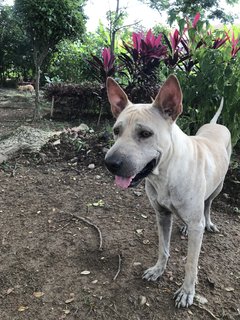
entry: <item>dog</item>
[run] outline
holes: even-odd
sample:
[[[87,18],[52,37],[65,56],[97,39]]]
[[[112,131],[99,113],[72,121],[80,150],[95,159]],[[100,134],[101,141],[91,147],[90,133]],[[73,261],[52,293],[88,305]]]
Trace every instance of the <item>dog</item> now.
[[[221,191],[230,160],[231,152],[231,136],[229,130],[224,126],[216,123],[223,106],[223,98],[217,112],[210,123],[203,125],[194,136],[188,136],[176,124],[177,117],[182,113],[182,91],[178,80],[174,75],[170,75],[160,89],[154,101],[150,104],[134,104],[129,101],[127,95],[115,81],[109,77],[106,84],[108,99],[111,105],[111,111],[116,120],[113,129],[114,138],[115,142],[105,156],[105,164],[107,168],[115,177],[115,184],[124,189],[136,186],[145,178],[145,185],[146,193],[152,206],[156,213],[159,239],[159,248],[158,259],[155,265],[144,272],[143,278],[149,281],[155,281],[159,279],[165,270],[169,256],[169,248],[172,225],[172,213],[177,214],[188,228],[188,243],[187,258],[185,268],[185,277],[182,285],[176,292],[174,296],[176,307],[189,307],[193,302],[197,278],[198,262],[204,230],[213,231],[218,231],[216,226],[211,222],[210,213],[212,201]]]
[[[27,92],[29,91],[32,95],[35,91],[33,85],[19,85],[18,87],[18,91],[23,92]]]

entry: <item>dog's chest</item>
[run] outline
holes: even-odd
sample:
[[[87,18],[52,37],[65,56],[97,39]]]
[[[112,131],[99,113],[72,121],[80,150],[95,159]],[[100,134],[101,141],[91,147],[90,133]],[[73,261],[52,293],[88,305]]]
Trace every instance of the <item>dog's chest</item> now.
[[[156,203],[161,206],[171,211],[174,211],[175,207],[175,201],[176,200],[173,200],[178,198],[178,194],[177,190],[169,185],[165,179],[164,179],[160,181],[157,179],[152,178],[154,179],[146,179],[146,192],[151,202]]]

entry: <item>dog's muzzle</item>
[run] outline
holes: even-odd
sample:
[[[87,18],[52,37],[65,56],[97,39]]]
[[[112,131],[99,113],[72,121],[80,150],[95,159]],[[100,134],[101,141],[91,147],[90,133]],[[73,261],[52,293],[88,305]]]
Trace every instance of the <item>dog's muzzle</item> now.
[[[158,164],[160,159],[160,156],[157,157],[148,162],[142,170],[136,174],[132,174],[133,170],[127,166],[127,165],[124,160],[119,157],[113,155],[111,156],[106,156],[105,160],[105,164],[107,168],[111,173],[115,175],[115,181],[116,185],[125,189],[130,187],[134,187],[138,185],[141,181],[151,173]]]

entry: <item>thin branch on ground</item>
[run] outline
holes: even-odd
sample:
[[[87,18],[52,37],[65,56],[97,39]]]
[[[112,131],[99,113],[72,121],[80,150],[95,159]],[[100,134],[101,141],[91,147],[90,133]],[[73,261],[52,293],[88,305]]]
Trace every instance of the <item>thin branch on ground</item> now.
[[[114,282],[117,278],[121,270],[121,267],[122,259],[120,254],[118,254],[118,269],[116,274],[113,279]]]
[[[103,241],[102,239],[102,235],[101,231],[98,226],[93,223],[87,219],[83,217],[75,215],[75,214],[70,213],[70,214],[72,217],[72,219],[75,219],[80,220],[93,227],[98,231],[99,239],[99,251],[102,251],[103,250],[102,245]]]
[[[55,230],[57,232],[64,229],[66,227],[71,223],[69,222],[64,225]]]
[[[194,303],[193,305],[201,309],[206,311],[209,315],[211,315],[212,318],[216,320],[219,320],[219,318],[215,316],[212,312],[203,306],[202,306],[198,304]]]

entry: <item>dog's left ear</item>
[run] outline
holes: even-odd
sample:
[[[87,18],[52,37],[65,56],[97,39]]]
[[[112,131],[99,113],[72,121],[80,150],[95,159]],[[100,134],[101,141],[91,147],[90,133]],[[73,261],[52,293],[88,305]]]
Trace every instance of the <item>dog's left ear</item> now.
[[[114,117],[117,118],[122,111],[129,103],[129,102],[128,98],[126,94],[119,85],[115,81],[115,80],[108,76],[106,84],[108,99],[111,105],[111,110]]]
[[[178,80],[174,75],[170,75],[161,88],[155,99],[155,100],[152,105],[159,109],[163,117],[166,119],[170,117],[174,122],[177,118],[182,112],[182,93],[180,85]]]

